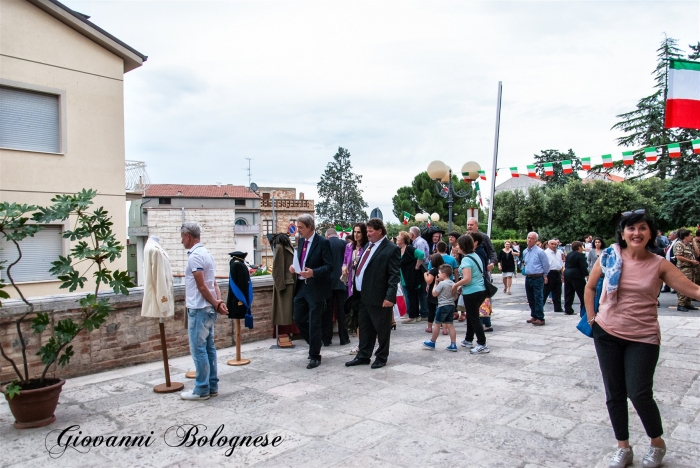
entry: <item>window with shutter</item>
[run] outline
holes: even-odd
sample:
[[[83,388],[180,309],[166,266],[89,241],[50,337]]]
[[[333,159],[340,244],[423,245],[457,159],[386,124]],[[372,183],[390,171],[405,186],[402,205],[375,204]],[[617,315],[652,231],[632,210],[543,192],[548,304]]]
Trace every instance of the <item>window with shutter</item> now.
[[[22,258],[12,269],[11,273],[15,282],[28,282],[52,280],[57,278],[48,271],[52,267],[51,262],[58,260],[59,255],[63,255],[63,240],[61,236],[62,226],[45,226],[43,230],[36,233],[34,237],[28,237],[19,242],[22,253]],[[7,267],[19,258],[15,244],[6,242],[3,238],[0,242],[0,261],[5,261],[4,268],[0,273],[3,280],[9,282],[7,275]]]
[[[59,128],[59,96],[7,87],[0,87],[0,147],[11,149],[57,153],[61,151]]]

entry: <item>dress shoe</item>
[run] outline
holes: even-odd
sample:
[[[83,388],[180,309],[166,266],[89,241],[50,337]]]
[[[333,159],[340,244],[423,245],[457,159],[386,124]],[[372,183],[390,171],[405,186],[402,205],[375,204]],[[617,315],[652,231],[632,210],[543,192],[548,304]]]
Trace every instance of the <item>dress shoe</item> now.
[[[341,341],[339,345],[342,346],[350,344],[350,343],[349,339],[348,341],[342,342]]]
[[[698,310],[698,308],[694,306],[690,305],[685,307],[687,308],[686,309],[690,310],[691,311]]]
[[[306,368],[308,369],[312,369],[317,367],[321,364],[321,360],[311,359],[308,364]]]
[[[564,313],[564,310],[554,310],[555,313]]]
[[[364,358],[357,358],[357,357],[352,360],[345,363],[345,366],[348,367],[362,365],[369,365],[370,363],[370,359]]]
[[[386,364],[386,362],[379,361],[378,359],[375,359],[371,366],[372,369],[377,369],[385,366]]]
[[[324,348],[325,347],[327,347],[331,346],[332,342],[327,342],[329,343],[323,343]]]
[[[529,318],[531,319],[526,320],[526,323],[533,323],[536,319],[533,317]]]
[[[532,323],[533,325],[538,326],[544,326],[545,324],[545,322],[541,320],[534,320]]]
[[[689,309],[683,306],[678,306],[677,309],[677,311],[682,312],[688,312],[689,310]]]

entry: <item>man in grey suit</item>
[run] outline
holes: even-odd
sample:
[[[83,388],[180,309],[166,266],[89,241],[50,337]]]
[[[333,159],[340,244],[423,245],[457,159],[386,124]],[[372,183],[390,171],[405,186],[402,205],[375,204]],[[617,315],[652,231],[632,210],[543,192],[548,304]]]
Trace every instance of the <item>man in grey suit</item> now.
[[[389,352],[393,307],[396,301],[397,287],[400,280],[399,264],[400,260],[400,249],[386,238],[386,229],[381,219],[373,218],[367,222],[367,232],[369,243],[359,262],[354,274],[353,299],[359,301],[359,310],[358,314],[360,342],[358,355],[351,361],[346,362],[346,366],[368,365],[376,342],[378,340],[379,346],[375,354],[375,361],[371,364],[373,369],[380,368],[386,365]]]
[[[333,271],[330,277],[331,289],[331,297],[327,302],[323,317],[322,329],[323,331],[322,341],[324,346],[330,346],[332,341],[333,329],[333,312],[335,307],[337,320],[339,341],[341,346],[350,343],[348,332],[345,321],[345,302],[347,298],[347,286],[341,281],[342,267],[347,243],[339,238],[336,232],[335,228],[328,228],[325,234],[330,246],[332,259]]]

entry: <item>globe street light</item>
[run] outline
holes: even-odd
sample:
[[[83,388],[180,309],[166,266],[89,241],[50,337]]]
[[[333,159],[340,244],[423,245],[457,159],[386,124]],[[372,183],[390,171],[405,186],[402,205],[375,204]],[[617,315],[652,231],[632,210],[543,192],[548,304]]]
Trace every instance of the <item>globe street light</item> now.
[[[447,199],[448,207],[448,232],[452,232],[452,217],[454,197],[461,198],[468,198],[471,194],[471,188],[467,191],[461,190],[455,191],[452,179],[452,170],[442,161],[437,160],[432,162],[428,166],[427,173],[431,179],[436,181],[436,187],[438,194],[442,197]],[[481,168],[477,162],[467,162],[462,168],[462,174],[465,182],[470,182],[478,179],[478,172]]]

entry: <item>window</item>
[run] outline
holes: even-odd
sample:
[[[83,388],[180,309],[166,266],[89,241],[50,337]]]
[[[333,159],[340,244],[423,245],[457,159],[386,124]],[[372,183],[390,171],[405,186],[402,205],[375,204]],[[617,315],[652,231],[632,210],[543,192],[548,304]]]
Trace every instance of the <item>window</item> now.
[[[56,278],[48,271],[52,267],[51,262],[58,260],[59,255],[63,254],[62,244],[63,240],[61,236],[62,226],[45,226],[44,229],[35,234],[34,237],[28,237],[19,242],[22,253],[22,258],[19,263],[13,266],[11,272],[15,282],[27,282],[51,280]],[[4,268],[0,273],[4,281],[9,282],[7,275],[7,267],[18,258],[18,253],[14,244],[2,241],[0,243],[0,261],[5,261]]]
[[[244,199],[235,199],[235,206],[245,206],[246,204],[246,200]]]
[[[263,235],[273,234],[272,225],[272,220],[264,220],[262,221],[263,225]]]
[[[159,205],[170,205],[171,203],[171,198],[159,198]]]
[[[60,142],[59,111],[59,101],[58,96],[13,88],[0,87],[0,147],[23,150],[57,153],[61,151]]]
[[[242,218],[237,218],[235,222],[235,225],[241,226],[245,226],[247,225],[247,221],[246,220]]]

